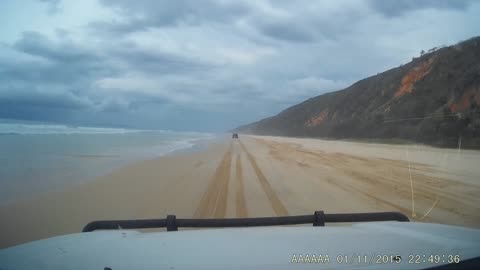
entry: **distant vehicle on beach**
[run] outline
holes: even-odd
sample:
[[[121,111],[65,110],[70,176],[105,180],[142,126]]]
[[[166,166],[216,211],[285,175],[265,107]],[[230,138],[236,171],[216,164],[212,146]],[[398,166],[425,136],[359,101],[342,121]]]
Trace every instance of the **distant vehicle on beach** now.
[[[237,133],[233,133],[232,135],[232,139],[238,139],[238,134]]]

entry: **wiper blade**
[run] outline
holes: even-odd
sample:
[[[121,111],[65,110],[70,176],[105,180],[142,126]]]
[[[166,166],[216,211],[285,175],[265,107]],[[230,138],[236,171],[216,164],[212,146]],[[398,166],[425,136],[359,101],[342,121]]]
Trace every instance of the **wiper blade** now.
[[[83,228],[82,232],[91,232],[97,230],[134,229],[159,228],[165,228],[169,231],[177,231],[179,227],[192,228],[234,227],[267,226],[290,225],[306,224],[311,223],[315,226],[325,226],[325,223],[342,223],[363,222],[386,221],[392,221],[409,222],[408,217],[399,212],[388,212],[356,213],[326,214],[322,211],[315,211],[313,215],[286,216],[276,217],[240,218],[212,219],[177,219],[175,215],[168,215],[166,219],[151,219],[129,220],[116,220],[94,221],[89,223]]]

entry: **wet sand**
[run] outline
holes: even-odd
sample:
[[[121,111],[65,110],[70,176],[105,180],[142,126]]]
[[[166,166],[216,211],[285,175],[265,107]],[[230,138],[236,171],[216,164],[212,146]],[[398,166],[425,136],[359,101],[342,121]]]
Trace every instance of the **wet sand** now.
[[[480,228],[480,151],[473,151],[454,149],[441,149],[421,146],[377,144],[292,138],[245,136],[240,135],[240,140],[223,139],[199,151],[175,154],[126,166],[90,182],[62,192],[45,194],[32,199],[0,206],[0,248],[57,235],[80,232],[83,226],[92,220],[115,219],[162,218],[169,214],[175,214],[179,217],[209,218],[275,216],[309,214],[316,210],[322,210],[328,213],[387,211],[400,211],[416,221],[449,224]]]

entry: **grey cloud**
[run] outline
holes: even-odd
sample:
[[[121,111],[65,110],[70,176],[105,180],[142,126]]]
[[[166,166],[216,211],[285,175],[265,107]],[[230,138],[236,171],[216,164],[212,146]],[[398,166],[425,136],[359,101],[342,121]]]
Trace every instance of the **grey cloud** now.
[[[369,0],[369,3],[373,9],[381,13],[386,16],[392,17],[399,16],[411,11],[420,10],[429,8],[438,9],[447,9],[462,10],[468,7],[474,1],[470,0],[404,0],[396,1],[374,0]]]
[[[131,44],[126,47],[115,48],[110,53],[111,56],[128,65],[136,67],[139,70],[153,74],[157,76],[161,74],[183,74],[200,70],[204,71],[212,67],[206,63],[180,55],[176,55],[160,51],[154,51],[138,47],[136,44]]]
[[[57,28],[56,27],[55,32],[57,36],[58,37],[63,39],[68,38],[70,33],[69,32],[69,31],[63,28]]]
[[[37,32],[23,32],[22,37],[14,44],[14,48],[25,53],[36,56],[42,57],[46,59],[62,62],[69,62],[84,61],[95,60],[96,56],[86,51],[79,48],[76,48],[74,44],[56,44],[52,42],[45,36]]]
[[[89,23],[90,30],[94,33],[101,33],[111,35],[120,35],[126,33],[141,31],[145,31],[154,24],[148,20],[140,19],[131,19],[127,22],[109,21],[98,21]]]
[[[314,37],[311,31],[305,27],[297,24],[291,23],[271,23],[261,26],[261,32],[264,34],[273,38],[287,41],[302,42],[310,42],[314,40]]]
[[[56,92],[48,91],[41,92],[30,88],[26,89],[15,89],[9,88],[7,92],[0,88],[0,105],[4,106],[11,105],[16,105],[20,104],[27,107],[51,107],[67,109],[82,109],[90,107],[94,104],[87,98],[78,96],[71,92],[65,91]]]
[[[127,111],[135,107],[131,102],[123,98],[119,97],[110,97],[105,99],[98,105],[98,109],[104,112],[118,112]]]
[[[355,28],[356,23],[365,19],[366,14],[364,9],[359,8],[355,5],[350,5],[346,4],[341,7],[328,8],[328,2],[324,1],[300,1],[282,1],[280,5],[275,1],[270,1],[270,5],[276,9],[279,14],[274,15],[263,12],[258,12],[250,16],[250,24],[256,29],[264,35],[277,41],[284,41],[298,43],[316,43],[331,40],[337,40],[344,36],[348,36]]]
[[[61,1],[62,0],[37,0],[39,1],[48,4],[48,13],[51,15],[55,14],[60,11],[59,5]]]
[[[80,83],[82,88],[93,79],[97,77],[112,75],[118,71],[108,63],[104,57],[95,52],[78,46],[71,41],[62,39],[62,42],[55,42],[49,39],[45,36],[36,32],[24,32],[19,40],[15,42],[11,48],[17,51],[31,56],[38,57],[39,61],[16,61],[12,63],[5,63],[6,69],[0,72],[0,79],[7,82],[18,81],[34,83],[53,84],[61,84],[69,86],[74,86]]]
[[[30,114],[34,117],[42,118],[42,114],[49,119],[59,112],[67,118],[69,111],[75,111],[98,110],[104,97],[98,95],[92,87],[92,81],[103,76],[112,76],[116,74],[115,68],[111,66],[100,57],[96,53],[80,47],[67,40],[55,42],[45,36],[35,32],[25,32],[20,39],[10,46],[6,44],[4,49],[14,51],[31,57],[14,59],[15,61],[0,60],[0,108],[0,118],[20,117],[25,118]]]
[[[348,34],[357,20],[361,19],[365,14],[354,7],[346,6],[342,9],[335,10],[333,14],[323,12],[323,1],[320,5],[310,1],[286,2],[263,2],[282,13],[290,13],[296,16],[283,16],[273,15],[262,9],[262,2],[250,1],[241,2],[237,1],[228,1],[210,0],[201,2],[192,0],[173,1],[163,0],[159,1],[151,0],[136,1],[122,0],[102,0],[103,5],[117,11],[121,16],[122,20],[100,21],[90,23],[90,29],[94,32],[116,36],[121,34],[146,31],[153,28],[172,27],[181,28],[186,25],[203,26],[221,25],[239,33],[244,38],[256,43],[273,44],[250,32],[242,32],[235,26],[235,22],[242,21],[250,27],[250,31],[255,31],[262,35],[275,41],[300,42],[311,42],[320,40],[324,38],[335,39],[339,36]]]
[[[91,79],[101,75],[114,74],[114,70],[112,70],[95,63],[84,63],[58,64],[40,63],[31,61],[33,62],[22,62],[9,66],[5,66],[3,71],[0,71],[0,79],[5,83],[22,83],[35,84],[37,83],[49,85],[59,84],[72,87],[81,82],[86,83],[90,81]]]
[[[159,27],[171,25],[186,24],[192,25],[212,21],[221,23],[230,22],[236,18],[247,14],[250,10],[249,5],[239,1],[222,1],[208,0],[200,2],[193,0],[179,0],[175,1],[161,0],[141,0],[137,1],[123,0],[101,0],[102,5],[113,9],[123,17],[124,22],[97,22],[90,24],[95,28],[99,28],[107,31],[116,32],[132,32],[145,30],[151,27]]]
[[[130,91],[125,93],[120,91],[106,92],[96,88],[94,82],[101,78],[118,76],[128,71],[116,67],[112,64],[112,60],[124,62],[129,67],[136,67],[138,72],[146,72],[160,74],[162,69],[166,72],[177,73],[183,69],[191,69],[192,64],[188,64],[188,59],[165,54],[154,53],[132,46],[127,49],[110,49],[107,56],[79,46],[64,38],[54,41],[41,34],[33,32],[25,32],[22,37],[11,46],[4,44],[5,49],[13,50],[28,55],[38,57],[14,61],[0,61],[0,118],[17,118],[33,120],[44,120],[64,121],[78,117],[89,112],[108,113],[124,113],[137,110],[146,104],[166,104],[170,101],[158,96],[146,95],[140,91]],[[100,117],[96,115],[90,117]]]
[[[480,9],[480,5],[468,2],[424,1],[317,1],[238,1],[216,0],[150,1],[101,0],[102,7],[114,11],[116,20],[109,21],[102,18],[87,23],[87,27],[79,29],[56,29],[51,37],[34,32],[26,32],[16,41],[1,44],[0,57],[0,118],[54,119],[78,124],[123,125],[132,127],[213,130],[223,130],[274,114],[306,98],[341,88],[357,80],[406,62],[421,49],[455,41],[478,33],[473,22],[479,20],[471,10]],[[416,18],[411,10],[431,9],[426,18]],[[439,9],[462,11],[468,19],[462,20],[456,13],[438,12]],[[428,19],[448,23],[449,27],[432,26],[427,24]],[[14,51],[14,55],[6,62],[4,49]]]

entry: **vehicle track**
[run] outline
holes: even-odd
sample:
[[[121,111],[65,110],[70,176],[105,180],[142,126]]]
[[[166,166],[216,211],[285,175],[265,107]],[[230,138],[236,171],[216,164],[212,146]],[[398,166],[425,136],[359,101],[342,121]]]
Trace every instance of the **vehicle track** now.
[[[250,154],[244,144],[239,140],[241,147],[245,152],[250,163],[264,192],[267,196],[272,207],[277,216],[288,216],[288,211],[275,192],[265,176],[259,167],[255,159],[252,154]]]
[[[236,192],[236,216],[239,217],[246,217],[248,216],[248,212],[246,204],[245,193],[244,189],[243,176],[241,160],[241,155],[237,153],[236,160],[236,183],[237,187]]]
[[[226,214],[227,199],[230,174],[231,166],[232,152],[233,144],[231,143],[227,151],[223,157],[219,165],[216,169],[214,174],[208,186],[206,191],[203,195],[197,208],[194,214],[194,217],[199,218],[215,217],[216,218],[224,218]]]

